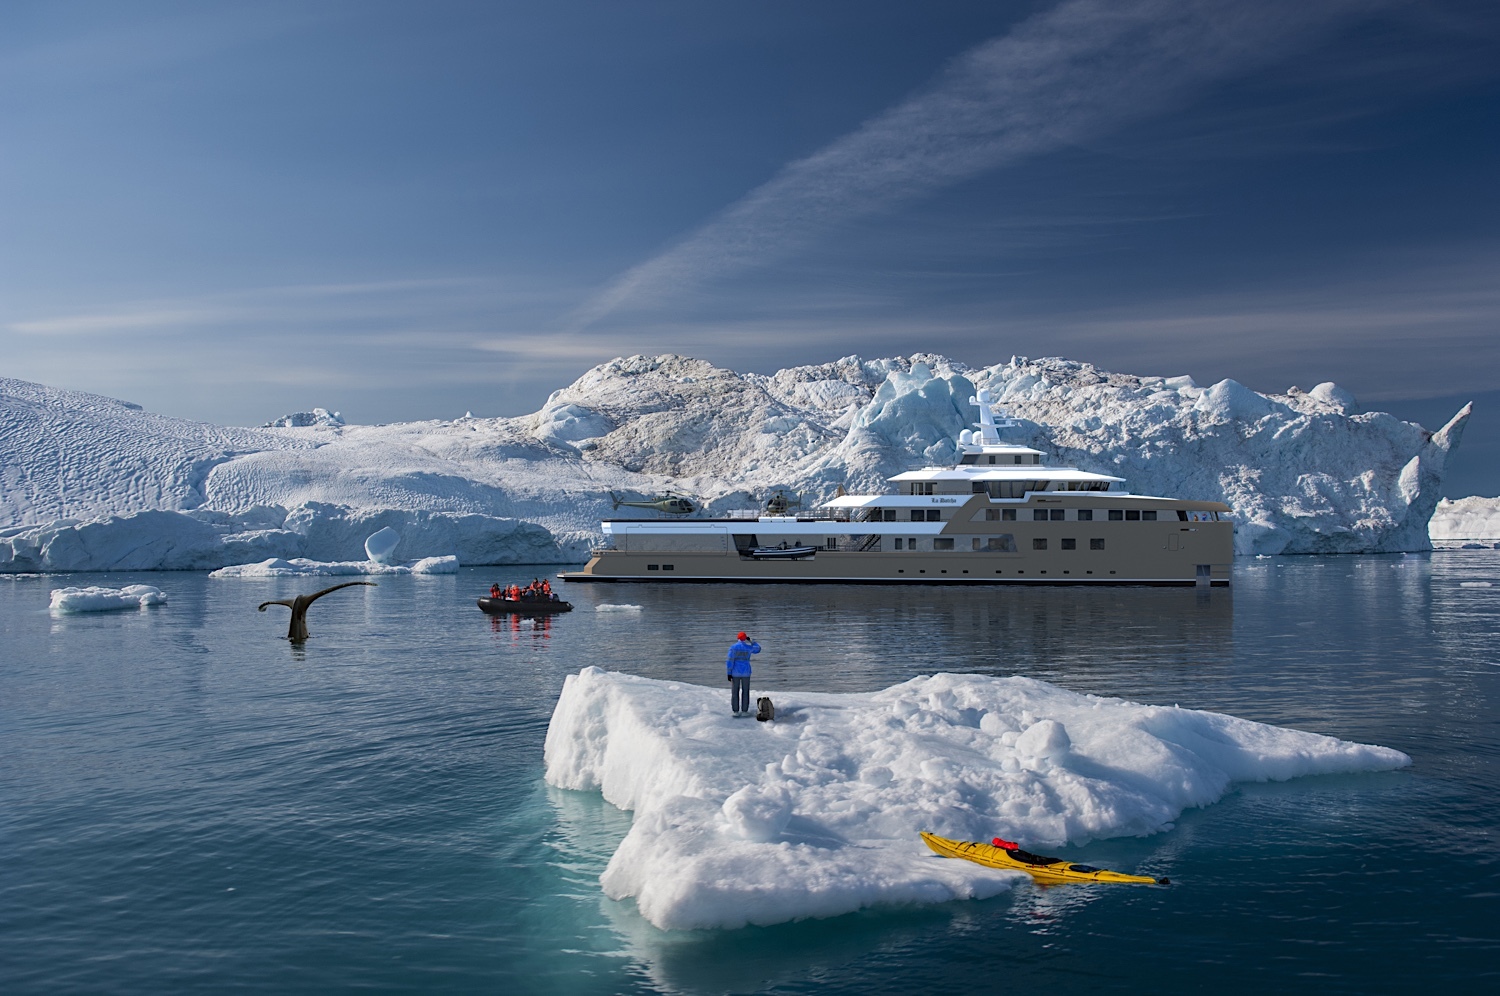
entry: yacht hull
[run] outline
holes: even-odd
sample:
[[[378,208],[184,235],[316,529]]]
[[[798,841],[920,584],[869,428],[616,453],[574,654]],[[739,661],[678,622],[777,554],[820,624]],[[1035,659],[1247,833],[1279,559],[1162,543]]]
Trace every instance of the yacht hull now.
[[[1075,518],[1063,521],[985,521],[982,511],[989,505],[982,497],[942,524],[832,521],[815,519],[708,520],[674,523],[610,523],[613,546],[597,550],[583,570],[558,575],[567,581],[640,582],[944,584],[955,585],[1229,585],[1233,557],[1232,524],[1228,521],[1181,521],[1174,508],[1154,521],[1079,521]],[[818,540],[817,549],[798,559],[765,559],[755,555],[769,539],[802,545]]]

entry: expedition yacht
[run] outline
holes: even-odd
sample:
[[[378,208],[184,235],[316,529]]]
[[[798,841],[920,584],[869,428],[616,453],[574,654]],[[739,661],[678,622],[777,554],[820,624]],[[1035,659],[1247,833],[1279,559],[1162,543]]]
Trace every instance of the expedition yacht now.
[[[1009,419],[997,422],[988,390],[969,400],[978,407],[980,421],[959,434],[959,464],[909,471],[889,479],[898,491],[879,495],[839,495],[813,510],[793,512],[774,502],[766,511],[733,511],[724,516],[674,519],[607,519],[602,524],[605,540],[582,570],[558,575],[568,581],[639,581],[796,583],[1229,585],[1233,548],[1229,506],[1223,503],[1134,495],[1123,489],[1123,478],[1042,463],[1042,451],[1001,441],[998,429],[1018,424]]]

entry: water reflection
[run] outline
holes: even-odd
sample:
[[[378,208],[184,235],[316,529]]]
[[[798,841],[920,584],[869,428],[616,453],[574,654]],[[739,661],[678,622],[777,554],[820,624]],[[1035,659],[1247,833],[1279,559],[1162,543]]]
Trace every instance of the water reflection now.
[[[549,638],[554,624],[553,617],[549,615],[526,617],[516,614],[487,615],[492,635],[512,637],[508,642],[513,646],[519,644],[523,635],[529,635],[533,641],[545,640]]]
[[[613,637],[621,649],[609,665],[648,676],[708,684],[720,681],[724,652],[738,630],[748,631],[764,648],[754,661],[755,687],[834,691],[871,691],[916,675],[941,671],[1033,676],[1087,692],[1130,695],[1139,688],[1138,669],[1175,673],[1174,686],[1189,686],[1231,665],[1235,655],[1234,590],[1128,588],[1093,590],[1071,588],[983,589],[824,585],[817,586],[641,585],[574,584],[567,597],[597,621],[563,619],[562,627],[591,626],[600,637]],[[596,612],[627,599],[639,612]],[[642,644],[650,647],[649,657],[634,651]]]
[[[949,991],[1035,983],[1055,992],[1192,987],[1209,957],[1259,984],[1343,972],[1342,992],[1479,976],[1494,954],[1472,931],[1499,894],[1492,864],[1500,660],[1500,551],[1416,556],[1289,558],[1237,562],[1232,589],[1020,589],[567,585],[574,612],[543,621],[485,617],[473,602],[494,581],[529,581],[536,567],[387,580],[320,603],[306,645],[284,643],[284,622],[255,612],[258,602],[321,586],[304,580],[208,579],[198,573],[14,580],[0,586],[7,650],[0,662],[0,797],[15,801],[7,826],[8,874],[42,916],[11,917],[5,938],[18,966],[42,979],[71,964],[71,989],[148,991],[164,977],[271,992],[314,991],[322,981],[456,992],[504,986],[587,995],[628,991]],[[1097,841],[1061,856],[1174,878],[1169,889],[1039,891],[1029,885],[992,900],[873,910],[827,920],[715,933],[657,931],[628,903],[604,899],[597,879],[632,820],[593,793],[558,792],[541,786],[542,741],[563,680],[587,664],[722,688],[724,651],[740,628],[761,639],[755,687],[865,692],[938,670],[1029,675],[1085,692],[1220,711],[1406,750],[1416,761],[1406,773],[1247,786],[1152,838]],[[155,583],[170,602],[147,612],[50,618],[46,591],[58,585]],[[232,865],[238,890],[234,915],[204,916],[202,885]],[[96,902],[101,894],[158,897],[128,909]],[[413,973],[392,981],[394,950]]]

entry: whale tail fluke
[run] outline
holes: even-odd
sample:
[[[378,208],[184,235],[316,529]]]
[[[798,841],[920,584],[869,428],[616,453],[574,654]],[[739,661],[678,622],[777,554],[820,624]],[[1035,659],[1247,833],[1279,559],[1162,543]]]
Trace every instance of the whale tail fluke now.
[[[261,603],[258,607],[258,611],[264,612],[269,604],[287,605],[291,610],[291,614],[287,636],[289,640],[300,642],[309,638],[306,623],[306,612],[311,603],[326,594],[344,588],[357,585],[370,586],[378,586],[375,582],[351,581],[329,587],[308,595],[302,595],[290,600],[272,600]]]

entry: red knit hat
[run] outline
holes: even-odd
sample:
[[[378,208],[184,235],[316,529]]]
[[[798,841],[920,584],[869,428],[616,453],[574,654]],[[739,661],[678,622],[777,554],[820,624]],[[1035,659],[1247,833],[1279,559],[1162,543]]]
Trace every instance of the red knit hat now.
[[[740,640],[748,640],[749,638],[747,633],[743,632],[739,632],[736,637]]]

